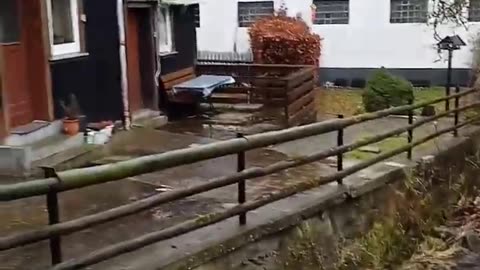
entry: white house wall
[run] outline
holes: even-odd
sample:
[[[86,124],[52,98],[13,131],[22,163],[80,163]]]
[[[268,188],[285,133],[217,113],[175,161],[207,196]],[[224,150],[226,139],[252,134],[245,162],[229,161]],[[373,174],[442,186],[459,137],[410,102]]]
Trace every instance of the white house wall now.
[[[390,0],[350,0],[349,24],[339,25],[312,25],[311,18],[311,8],[312,0],[284,0],[291,16],[299,12],[302,16],[312,27],[313,31],[323,38],[322,47],[322,54],[320,64],[321,68],[346,69],[370,69],[382,67],[393,69],[444,69],[446,64],[439,60],[439,56],[434,46],[436,42],[433,37],[433,28],[425,24],[402,23],[390,24]],[[248,51],[250,47],[247,28],[237,28],[237,0],[203,0],[200,5],[200,26],[197,30],[198,47],[199,51],[233,52],[235,47],[238,53]],[[468,23],[468,32],[464,27],[448,26],[443,26],[440,32],[444,34],[459,34],[469,45],[461,50],[455,52],[453,63],[453,69],[469,69],[471,65],[472,45],[475,33],[479,28],[479,23]],[[282,0],[274,0],[275,10],[280,6]]]

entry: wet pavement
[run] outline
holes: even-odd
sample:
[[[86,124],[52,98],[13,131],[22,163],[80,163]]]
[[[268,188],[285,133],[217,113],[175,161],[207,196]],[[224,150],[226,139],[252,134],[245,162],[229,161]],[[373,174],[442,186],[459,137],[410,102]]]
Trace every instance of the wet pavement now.
[[[236,156],[224,157],[134,177],[115,182],[67,192],[60,195],[61,220],[64,221],[99,212],[156,194],[158,187],[176,189],[204,182],[214,177],[230,174],[236,172]],[[61,238],[65,259],[81,256],[99,248],[164,228],[188,219],[230,207],[236,202],[237,187],[233,185],[194,196],[128,217]],[[133,135],[112,140],[110,147],[112,156],[133,157],[210,143],[235,137],[235,133],[223,130],[216,130],[202,124],[196,118],[191,120],[169,124],[161,130],[140,129],[132,131]],[[38,197],[29,199],[0,204],[0,236],[40,227],[46,224],[47,220],[45,202],[45,198]],[[247,167],[264,166],[291,157],[308,154],[335,146],[336,142],[336,133],[329,133],[268,148],[249,151],[247,155]],[[261,195],[301,181],[307,181],[313,177],[330,174],[336,170],[325,162],[317,162],[254,180],[247,181],[247,198],[251,200]],[[47,269],[50,260],[47,241],[5,252],[0,252],[0,270],[15,269]],[[406,124],[406,119],[388,118],[351,127],[345,131],[345,142],[348,143],[360,138],[389,130]],[[436,129],[432,124],[416,131],[416,136],[430,133]],[[438,129],[450,124],[451,120],[446,120],[438,124]],[[405,159],[399,156],[398,160]]]

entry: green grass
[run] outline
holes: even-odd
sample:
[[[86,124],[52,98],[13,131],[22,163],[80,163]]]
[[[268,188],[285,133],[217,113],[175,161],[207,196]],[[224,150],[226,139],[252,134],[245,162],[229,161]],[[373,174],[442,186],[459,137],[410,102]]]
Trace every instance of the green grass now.
[[[349,116],[365,112],[362,102],[362,96],[363,90],[361,89],[354,90],[346,89],[324,90],[323,89],[318,91],[316,102],[316,107],[320,116],[327,114],[327,115],[334,114],[334,115],[341,114]],[[444,89],[440,87],[432,87],[430,88],[418,89],[414,90],[415,102],[416,103],[433,100],[445,96]],[[438,112],[444,111],[445,104],[442,102],[435,105],[437,113]],[[421,112],[421,109],[417,111],[417,113]]]
[[[415,103],[417,103],[429,101],[440,98],[445,96],[445,89],[441,87],[434,87],[430,88],[416,90],[414,91],[415,99]],[[436,109],[437,113],[445,110],[445,102],[441,102],[433,105]],[[421,113],[421,109],[417,111]]]
[[[381,151],[381,153],[387,152],[401,147],[406,145],[408,142],[407,143],[407,138],[403,136],[399,136],[397,137],[392,137],[371,145],[370,146],[374,147],[378,147]],[[346,159],[363,160],[367,160],[373,158],[379,154],[360,151],[361,150],[357,149],[355,150],[350,152],[345,155]],[[368,136],[362,136],[362,139],[368,138]]]

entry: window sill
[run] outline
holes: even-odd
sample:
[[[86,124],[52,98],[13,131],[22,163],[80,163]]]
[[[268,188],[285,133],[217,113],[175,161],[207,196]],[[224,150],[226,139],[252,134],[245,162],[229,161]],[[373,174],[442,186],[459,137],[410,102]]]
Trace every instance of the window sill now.
[[[20,42],[0,42],[0,46],[17,46],[21,44]]]
[[[159,53],[159,55],[161,58],[165,57],[169,57],[174,56],[178,54],[178,51],[174,51],[170,52],[163,52]]]
[[[89,53],[85,52],[79,52],[75,53],[71,53],[67,54],[55,55],[51,56],[50,61],[58,61],[70,59],[85,57],[89,56]]]
[[[345,23],[325,24],[317,23],[313,23],[314,26],[349,26],[349,23]]]

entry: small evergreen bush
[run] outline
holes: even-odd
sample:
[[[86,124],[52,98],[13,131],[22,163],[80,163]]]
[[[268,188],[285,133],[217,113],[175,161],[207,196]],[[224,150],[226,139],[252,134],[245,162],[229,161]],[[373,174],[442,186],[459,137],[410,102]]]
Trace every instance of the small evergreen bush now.
[[[389,108],[408,104],[410,100],[414,100],[413,87],[410,82],[401,78],[392,75],[383,68],[377,71],[376,71],[368,81],[362,97],[364,106],[367,113]]]

